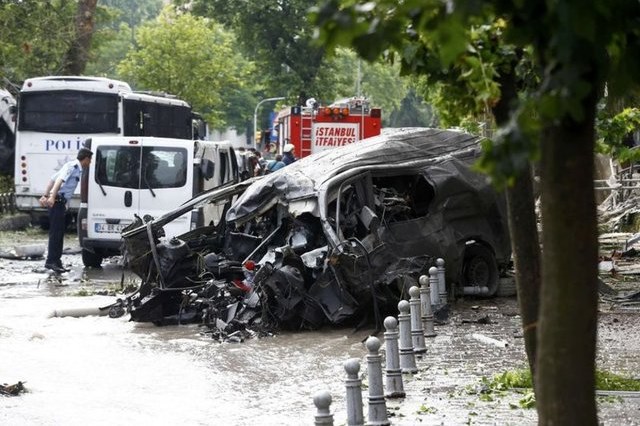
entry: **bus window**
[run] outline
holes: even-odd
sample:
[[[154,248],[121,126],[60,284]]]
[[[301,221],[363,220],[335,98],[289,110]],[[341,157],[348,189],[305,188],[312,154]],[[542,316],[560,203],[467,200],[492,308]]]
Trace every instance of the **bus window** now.
[[[93,133],[118,132],[118,96],[113,94],[104,94],[76,91],[51,91],[47,92],[22,92],[19,107],[18,129],[51,133],[57,132],[74,134],[79,133]]]
[[[191,110],[189,106],[164,104],[127,99],[124,99],[124,136],[152,136],[185,139],[190,139],[193,131],[191,123]]]

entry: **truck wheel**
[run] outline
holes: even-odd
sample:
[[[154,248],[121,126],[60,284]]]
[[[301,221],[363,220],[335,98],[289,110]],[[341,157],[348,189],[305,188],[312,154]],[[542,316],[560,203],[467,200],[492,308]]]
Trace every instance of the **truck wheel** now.
[[[466,247],[465,251],[463,267],[463,285],[466,287],[488,287],[488,293],[483,293],[484,296],[494,296],[498,290],[499,280],[499,273],[495,257],[490,249],[480,244],[473,244]]]
[[[82,248],[82,260],[85,267],[90,267],[99,268],[101,267],[102,257],[101,255]]]

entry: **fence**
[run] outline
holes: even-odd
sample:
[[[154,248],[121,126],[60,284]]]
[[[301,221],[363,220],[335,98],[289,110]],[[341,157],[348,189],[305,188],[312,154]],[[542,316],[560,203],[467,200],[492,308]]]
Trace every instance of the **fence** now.
[[[16,204],[15,193],[0,193],[0,216],[4,215],[13,214],[16,212]]]

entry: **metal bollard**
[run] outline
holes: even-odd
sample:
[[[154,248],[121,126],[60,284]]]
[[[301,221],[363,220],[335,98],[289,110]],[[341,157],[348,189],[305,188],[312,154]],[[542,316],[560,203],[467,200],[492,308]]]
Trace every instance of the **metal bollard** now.
[[[360,361],[356,358],[351,358],[345,362],[344,367],[347,374],[346,385],[347,424],[349,426],[364,426],[362,391],[361,387],[362,381],[358,375],[360,368]]]
[[[436,337],[433,311],[431,305],[430,292],[429,279],[425,274],[419,277],[420,289],[420,297],[422,312],[422,324],[425,337]]]
[[[445,274],[445,260],[439,257],[436,261],[438,276],[438,291],[440,300],[439,300],[442,305],[447,305],[447,294]]]
[[[328,391],[324,390],[316,393],[313,398],[314,403],[317,408],[317,412],[315,416],[315,426],[326,425],[333,426],[333,416],[330,411],[330,405],[332,401],[332,397]]]
[[[410,313],[409,315],[410,307],[409,301],[401,300],[398,304],[399,313],[398,317],[399,337],[399,350],[400,366],[402,373],[416,373],[418,370],[416,365],[415,356],[411,334]]]
[[[417,286],[413,286],[409,289],[410,299],[411,331],[413,345],[415,353],[420,354],[426,352],[427,350],[425,343],[424,331],[422,327],[420,300],[420,291]]]
[[[429,272],[429,281],[431,300],[432,307],[436,307],[440,305],[439,292],[439,285],[437,271],[438,273],[437,267],[431,267],[428,272]]]
[[[398,322],[394,317],[388,316],[384,321],[384,326],[386,330],[384,334],[386,353],[385,361],[386,365],[385,375],[386,379],[386,391],[385,396],[388,398],[401,398],[406,396],[403,386],[402,373],[400,366],[398,347]]]
[[[378,351],[381,345],[379,338],[372,336],[366,340],[366,346],[369,352],[367,356],[369,386],[368,409],[368,420],[367,425],[390,425],[387,415],[386,408],[386,403],[383,390],[381,356]]]

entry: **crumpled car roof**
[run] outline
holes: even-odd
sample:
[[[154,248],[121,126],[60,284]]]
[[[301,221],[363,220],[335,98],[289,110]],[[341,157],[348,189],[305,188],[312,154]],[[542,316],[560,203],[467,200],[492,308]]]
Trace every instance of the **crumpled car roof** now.
[[[480,149],[479,142],[482,138],[459,131],[428,128],[399,128],[387,130],[382,134],[336,150],[327,150],[299,160],[278,171],[266,176],[251,186],[233,203],[226,216],[227,222],[241,222],[261,213],[274,204],[274,200],[285,205],[294,200],[314,197],[322,186],[336,175],[362,166],[391,165],[397,168],[407,165],[416,165],[431,162],[454,153],[469,152],[470,157],[475,157]]]

